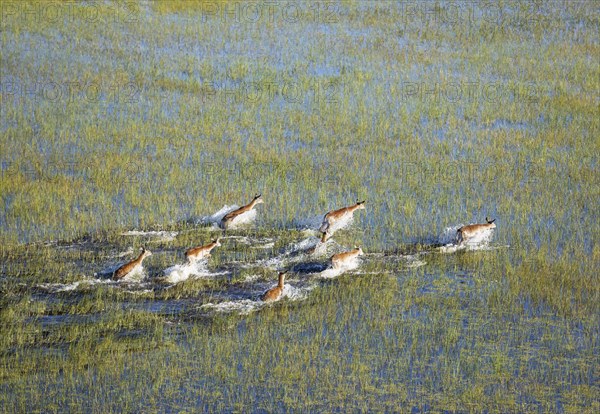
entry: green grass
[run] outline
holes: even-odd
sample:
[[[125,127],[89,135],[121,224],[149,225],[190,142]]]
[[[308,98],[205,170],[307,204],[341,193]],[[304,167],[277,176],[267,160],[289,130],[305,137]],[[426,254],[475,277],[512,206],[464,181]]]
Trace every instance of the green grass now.
[[[598,222],[600,130],[598,7],[592,2],[504,2],[485,10],[472,3],[368,2],[296,3],[297,16],[280,4],[257,3],[263,12],[257,20],[244,2],[79,3],[56,9],[57,20],[47,2],[2,2],[0,73],[0,351],[0,407],[7,412],[237,411],[544,412],[599,412],[598,365],[600,234]],[[248,315],[206,314],[201,305],[245,296],[275,281],[276,272],[261,263],[305,237],[298,223],[359,199],[367,199],[367,210],[356,213],[354,226],[333,237],[342,246],[362,245],[368,254],[359,273],[319,282],[304,301],[286,300]],[[156,281],[167,267],[184,262],[183,250],[208,241],[216,234],[194,223],[225,205],[246,203],[258,191],[264,195],[255,226],[233,234],[274,240],[274,248],[259,249],[228,238],[209,261],[209,271],[228,271],[226,276],[186,281],[170,288]],[[446,228],[482,220],[487,215],[498,219],[491,250],[442,254],[432,249]],[[132,287],[84,283],[132,256],[118,254],[144,245],[155,253],[144,262],[150,281]],[[120,235],[130,229],[176,231],[172,241]],[[39,284],[82,282],[72,291],[52,293]],[[413,269],[408,253],[427,264]],[[308,283],[309,275],[296,274],[294,284]]]

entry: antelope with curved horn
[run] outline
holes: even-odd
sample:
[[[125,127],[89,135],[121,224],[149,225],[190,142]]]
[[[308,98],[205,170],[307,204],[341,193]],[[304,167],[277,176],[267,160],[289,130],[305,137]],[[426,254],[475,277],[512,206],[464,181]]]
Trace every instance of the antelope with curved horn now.
[[[456,237],[457,244],[461,244],[466,243],[470,239],[477,236],[486,231],[492,229],[496,228],[495,219],[491,220],[486,216],[486,223],[482,224],[472,224],[464,226],[458,229]]]
[[[245,213],[251,210],[258,204],[264,203],[261,194],[257,194],[250,203],[239,208],[227,214],[222,218],[221,223],[221,227],[226,230],[232,223],[236,218]]]
[[[187,258],[189,263],[191,264],[200,260],[204,258],[207,258],[211,256],[211,251],[216,247],[221,246],[220,239],[221,238],[217,238],[210,243],[202,246],[195,247],[188,249],[185,253],[186,258]]]
[[[143,247],[142,246],[140,255],[135,259],[125,264],[124,264],[114,271],[113,276],[113,280],[119,280],[123,278],[132,272],[136,267],[141,266],[144,259],[153,253]]]
[[[287,271],[283,272],[280,272],[278,278],[278,284],[274,287],[265,292],[261,298],[263,302],[268,302],[275,301],[281,298],[283,292],[285,275]]]
[[[331,228],[342,220],[352,216],[355,211],[361,209],[366,209],[364,204],[366,200],[360,202],[357,200],[356,204],[351,206],[328,212],[324,217],[322,224],[318,230],[322,233],[321,242],[326,242],[333,234],[335,230]]]
[[[364,254],[364,253],[361,247],[355,247],[355,249],[345,252],[336,254],[331,257],[331,261],[334,269],[339,269],[345,267],[355,260],[359,256]]]

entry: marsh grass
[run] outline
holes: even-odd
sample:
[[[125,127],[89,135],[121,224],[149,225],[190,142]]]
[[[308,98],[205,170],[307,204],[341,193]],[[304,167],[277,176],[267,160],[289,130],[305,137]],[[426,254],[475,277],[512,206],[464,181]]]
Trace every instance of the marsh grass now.
[[[502,3],[496,20],[476,4],[339,1],[310,7],[300,1],[298,19],[285,18],[279,5],[272,18],[248,19],[242,2],[217,3],[239,14],[213,15],[206,2],[95,3],[96,18],[85,20],[90,4],[71,4],[75,17],[51,20],[21,13],[27,6],[43,12],[44,2],[3,2],[0,115],[0,406],[5,412],[124,411],[253,411],[526,412],[597,412],[600,311],[598,223],[600,132],[598,6],[592,2]],[[228,233],[206,265],[206,274],[172,285],[160,281],[165,269],[185,261],[183,252],[222,233],[204,220],[225,205],[244,204],[258,191],[265,197],[253,226]],[[336,233],[327,253],[314,258],[293,250],[315,234],[308,226],[329,210],[355,202],[366,198],[367,210],[356,213],[353,225]],[[278,269],[297,266],[289,285],[311,291],[300,299],[287,298],[248,314],[208,312],[201,305],[249,300],[274,283]],[[482,220],[487,215],[498,219],[490,246],[447,254],[439,249],[450,228]],[[361,245],[367,254],[357,269],[323,281],[304,269],[326,266],[330,251]],[[146,278],[135,284],[108,281],[111,269],[134,257],[142,245],[155,253],[144,262]],[[443,17],[458,9],[458,21]],[[176,232],[172,238],[150,232]]]

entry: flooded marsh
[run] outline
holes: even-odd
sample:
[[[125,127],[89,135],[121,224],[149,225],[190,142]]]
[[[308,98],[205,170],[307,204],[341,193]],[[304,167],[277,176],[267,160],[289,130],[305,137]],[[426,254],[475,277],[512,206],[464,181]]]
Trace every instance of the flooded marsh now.
[[[599,6],[595,2],[500,2],[486,8],[476,2],[354,1],[314,2],[160,1],[64,3],[2,0],[0,38],[0,410],[6,412],[384,412],[591,413],[600,411],[600,244],[600,164]],[[331,238],[320,243],[324,214],[366,199],[365,208],[332,228]],[[488,218],[496,225],[459,244],[456,230]],[[115,281],[114,271],[139,255],[142,247],[152,252],[130,275]],[[252,201],[257,193],[265,200],[222,229],[225,215]],[[188,261],[186,250],[220,240],[208,257]],[[287,270],[280,299],[267,303],[260,299]],[[330,257],[356,248],[365,253],[338,268]]]

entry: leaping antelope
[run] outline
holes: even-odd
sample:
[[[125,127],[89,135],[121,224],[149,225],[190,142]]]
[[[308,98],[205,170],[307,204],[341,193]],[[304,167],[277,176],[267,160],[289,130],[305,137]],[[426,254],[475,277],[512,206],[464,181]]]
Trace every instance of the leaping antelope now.
[[[486,224],[472,224],[461,227],[457,231],[456,239],[458,244],[462,244],[466,242],[470,239],[481,234],[481,233],[490,229],[496,228],[495,219],[491,220],[486,216]]]
[[[135,259],[125,264],[124,264],[114,271],[113,276],[113,280],[119,280],[123,278],[133,271],[137,266],[141,266],[143,259],[153,254],[142,246],[140,255]]]
[[[283,292],[285,275],[287,271],[283,272],[280,272],[278,278],[278,285],[270,289],[264,293],[262,297],[262,301],[267,302],[275,301],[281,298]]]
[[[195,247],[188,249],[185,253],[186,258],[187,258],[189,263],[192,264],[200,260],[211,256],[211,251],[216,247],[221,246],[220,240],[221,239],[217,238],[210,243],[202,246]]]
[[[247,212],[253,209],[256,204],[260,204],[264,202],[261,196],[261,194],[257,194],[250,203],[235,210],[227,214],[222,218],[221,223],[221,227],[226,230],[233,221],[242,214]]]
[[[320,225],[319,231],[322,233],[321,242],[326,242],[333,234],[332,226],[336,223],[338,223],[342,220],[352,216],[355,211],[361,209],[366,209],[364,204],[366,200],[359,202],[358,199],[355,205],[354,205],[329,212],[325,215],[321,227]]]
[[[345,252],[336,254],[331,257],[331,261],[334,269],[339,269],[348,265],[359,256],[364,254],[364,253],[361,247],[355,247],[355,249]]]

